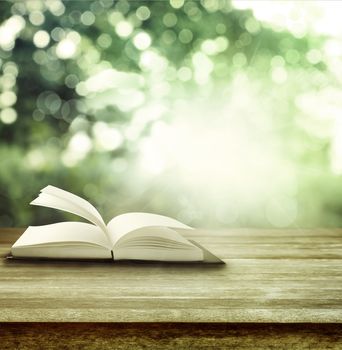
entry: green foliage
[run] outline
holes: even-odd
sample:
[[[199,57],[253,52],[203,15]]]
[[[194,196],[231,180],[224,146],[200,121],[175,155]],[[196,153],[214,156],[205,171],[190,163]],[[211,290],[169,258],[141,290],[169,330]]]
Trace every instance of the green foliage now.
[[[338,101],[340,82],[335,73],[335,57],[323,55],[328,38],[307,28],[305,35],[294,34],[289,30],[261,20],[249,9],[241,10],[227,1],[115,1],[107,0],[85,1],[37,1],[0,1],[0,222],[2,226],[40,224],[71,217],[45,209],[30,208],[28,204],[44,186],[51,183],[88,198],[103,212],[106,219],[125,211],[149,211],[167,214],[197,226],[341,226],[340,173],[342,169],[342,152],[335,120],[342,107]]]

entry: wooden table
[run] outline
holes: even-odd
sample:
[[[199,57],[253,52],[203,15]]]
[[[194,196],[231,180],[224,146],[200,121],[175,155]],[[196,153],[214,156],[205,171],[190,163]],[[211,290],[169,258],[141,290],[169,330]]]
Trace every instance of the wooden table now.
[[[251,229],[233,229],[221,231],[195,231],[185,234],[225,260],[225,265],[178,264],[125,262],[111,263],[9,261],[4,258],[23,229],[0,229],[0,349],[35,349],[39,343],[42,349],[75,347],[85,349],[91,348],[138,349],[142,348],[187,349],[229,348],[238,349],[342,349],[342,229],[293,230]]]

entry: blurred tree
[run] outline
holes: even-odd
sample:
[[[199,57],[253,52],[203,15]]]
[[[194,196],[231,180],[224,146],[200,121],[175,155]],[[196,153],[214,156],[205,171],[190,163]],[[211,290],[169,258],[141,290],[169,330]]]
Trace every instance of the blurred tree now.
[[[124,211],[141,210],[165,213],[195,225],[240,226],[341,225],[341,200],[336,199],[340,189],[339,167],[340,151],[333,136],[334,116],[342,110],[339,103],[326,112],[331,96],[337,96],[340,82],[331,75],[331,61],[323,59],[322,50],[327,41],[326,37],[295,27],[294,32],[261,21],[251,9],[238,9],[235,3],[219,0],[187,1],[124,1],[102,0],[90,1],[31,0],[0,2],[0,163],[0,226],[46,223],[69,216],[43,209],[32,209],[27,205],[46,184],[56,185],[87,197],[102,210],[107,218]]]

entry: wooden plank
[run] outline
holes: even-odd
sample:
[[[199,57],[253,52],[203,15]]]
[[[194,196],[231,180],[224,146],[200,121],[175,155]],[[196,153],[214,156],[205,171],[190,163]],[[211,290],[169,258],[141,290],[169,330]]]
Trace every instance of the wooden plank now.
[[[222,309],[226,310],[229,305],[229,310],[236,309],[255,310],[260,309],[283,310],[291,306],[292,309],[333,309],[342,311],[339,295],[342,291],[335,291],[327,298],[309,298],[302,299],[292,296],[285,298],[277,294],[272,298],[259,291],[254,297],[249,296],[253,293],[231,296],[215,295],[211,297],[207,297],[195,295],[178,296],[170,295],[165,296],[155,295],[148,296],[126,295],[128,296],[106,294],[100,297],[101,292],[99,289],[95,296],[91,297],[91,294],[83,294],[81,290],[72,293],[69,292],[67,298],[64,292],[62,295],[41,294],[37,298],[37,290],[34,296],[28,295],[24,302],[21,299],[27,295],[18,295],[18,297],[10,297],[7,293],[6,300],[0,301],[0,307],[8,309],[17,309],[21,307],[28,309],[45,309],[49,310],[58,309],[92,309],[95,305],[98,310],[111,310],[122,309],[145,310],[148,303],[150,309],[182,310],[186,309],[190,311],[199,307],[203,309]]]
[[[231,228],[233,229],[209,230],[200,229],[190,230],[178,230],[190,238],[213,239],[211,238],[224,238],[224,240],[232,238],[238,238],[239,240],[243,238],[273,238],[286,237],[290,239],[294,239],[298,238],[302,239],[314,237],[319,239],[324,238],[342,238],[342,228],[337,228],[329,229],[325,228],[305,229],[298,228],[292,229],[261,229],[239,228]],[[2,243],[12,243],[24,232],[25,228],[0,228],[1,239],[0,237]]]
[[[127,323],[138,322],[180,322],[195,323],[202,322],[215,323],[219,322],[226,323],[341,323],[341,309],[313,308],[315,309],[289,308],[283,309],[241,308],[243,309],[230,308],[228,303],[225,308],[203,308],[200,304],[198,308],[186,309],[180,308],[176,309],[172,308],[152,308],[145,304],[145,308],[139,309],[127,308],[123,304],[121,308],[112,308],[108,309],[98,308],[94,305],[94,308],[78,308],[74,306],[70,308],[1,308],[0,322],[43,322],[123,322]]]
[[[268,228],[264,229],[236,228],[231,228],[229,229],[212,230],[206,229],[184,230],[179,230],[186,234],[190,237],[206,237],[210,236],[217,237],[278,237],[280,236],[297,238],[296,237],[342,237],[342,228],[336,228],[330,229],[326,228],[304,229],[300,228],[286,229],[278,229]]]
[[[254,259],[286,259],[290,258],[297,259],[342,259],[342,237],[335,241],[322,242],[322,236],[318,242],[315,241],[315,237],[313,237],[308,241],[288,243],[279,242],[276,237],[266,243],[264,242],[253,243],[243,242],[242,238],[240,243],[230,242],[228,238],[225,242],[222,236],[217,243],[214,237],[209,240],[207,236],[201,237],[200,235],[196,240],[205,247],[223,259],[241,259],[245,258]],[[9,242],[7,245],[0,248],[0,256],[4,257],[9,254],[10,248]]]
[[[200,242],[199,243],[224,260],[239,259],[301,259],[342,259],[342,246],[314,246],[310,248],[302,246],[301,247],[288,245],[286,246],[282,245],[255,245],[251,246],[241,245],[226,245],[222,244],[218,245],[210,244],[205,245]],[[4,258],[10,252],[10,247],[0,249],[0,258]],[[36,267],[39,264],[35,263]]]
[[[284,245],[279,245],[274,244],[270,245],[266,245],[260,244],[251,246],[243,245],[228,245],[220,244],[218,245],[212,244],[207,246],[213,253],[224,259],[239,259],[243,258],[260,259],[286,259],[290,258],[301,259],[342,259],[342,245],[321,245],[319,246],[312,244],[312,247],[290,245],[292,244]],[[201,245],[202,242],[198,241]]]
[[[298,235],[297,230],[258,230],[236,229],[224,232],[202,231],[191,231],[189,235],[218,255],[225,258],[226,265],[178,264],[126,262],[113,263],[49,261],[9,261],[4,258],[0,259],[0,322],[55,322],[59,321],[104,322],[255,322],[342,322],[342,230],[305,230]],[[4,257],[23,229],[0,229],[0,256]]]
[[[1,349],[5,350],[20,349],[103,349],[164,349],[168,350],[181,349],[225,349],[244,350],[248,349],[259,350],[277,349],[282,350],[288,349],[295,350],[311,349],[320,350],[340,350],[342,341],[342,324],[336,324],[243,324],[199,323],[195,324],[183,323],[113,323],[109,324],[103,323],[9,323],[0,325]]]

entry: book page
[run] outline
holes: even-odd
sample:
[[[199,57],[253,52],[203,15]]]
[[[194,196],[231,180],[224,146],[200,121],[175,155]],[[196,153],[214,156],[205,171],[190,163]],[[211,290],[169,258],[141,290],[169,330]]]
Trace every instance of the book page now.
[[[82,217],[98,226],[106,233],[106,226],[101,216],[94,206],[84,199],[76,195],[53,186],[49,185],[43,189],[37,198],[29,204],[42,206],[56,209],[65,211]]]
[[[42,245],[57,246],[62,244],[70,246],[74,244],[95,245],[111,249],[111,245],[102,233],[100,228],[91,224],[79,222],[61,222],[58,223],[40,226],[29,226],[26,230],[14,244],[14,248],[18,247]]]
[[[10,250],[14,258],[42,258],[65,259],[111,259],[112,255],[111,250],[111,245],[103,234],[100,228],[92,224],[77,222],[64,222],[41,226],[32,226],[28,227],[21,237],[16,241]]]
[[[129,232],[122,236],[116,243],[113,248],[114,260],[130,259],[137,260],[179,261],[203,261],[203,253],[201,249],[186,239],[174,229],[166,228],[168,227],[148,226]]]
[[[169,217],[155,214],[139,212],[133,212],[120,215],[114,218],[108,223],[107,227],[113,243],[114,244],[122,237],[128,233],[144,227],[162,227],[178,228],[187,229],[192,229],[191,227],[184,224],[176,220]]]
[[[128,245],[130,246],[134,245],[143,247],[144,246],[167,247],[178,248],[191,247],[195,247],[190,241],[185,238],[174,229],[162,226],[149,226],[147,227],[143,227],[129,232],[119,238],[116,242],[115,247],[120,247]]]

